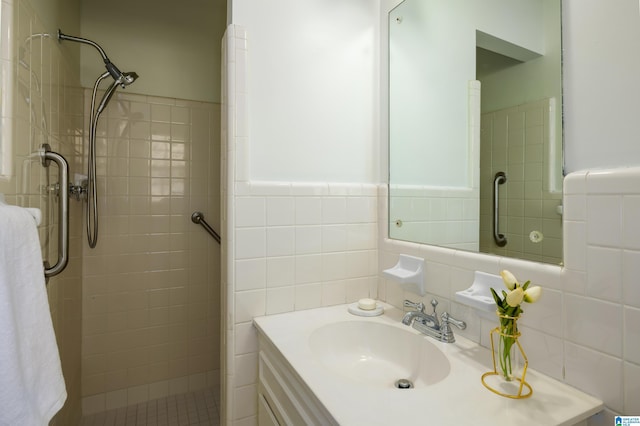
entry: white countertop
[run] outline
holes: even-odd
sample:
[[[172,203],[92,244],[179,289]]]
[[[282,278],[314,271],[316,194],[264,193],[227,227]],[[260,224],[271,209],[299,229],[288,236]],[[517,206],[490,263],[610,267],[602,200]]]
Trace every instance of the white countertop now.
[[[420,334],[400,322],[403,312],[384,303],[385,314],[375,317],[362,317],[349,314],[346,305],[341,305],[256,318],[254,321],[259,331],[271,341],[340,425],[376,425],[413,424],[494,426],[499,425],[536,426],[573,425],[604,409],[602,401],[535,371],[534,366],[529,366],[526,379],[533,389],[533,395],[528,399],[514,400],[496,395],[484,387],[480,375],[492,369],[491,351],[457,335],[455,343],[441,343],[427,336],[449,359],[451,367],[450,373],[444,380],[429,386],[407,390],[370,387],[335,374],[320,363],[310,350],[309,337],[314,330],[328,323],[344,321],[372,321],[395,326]]]

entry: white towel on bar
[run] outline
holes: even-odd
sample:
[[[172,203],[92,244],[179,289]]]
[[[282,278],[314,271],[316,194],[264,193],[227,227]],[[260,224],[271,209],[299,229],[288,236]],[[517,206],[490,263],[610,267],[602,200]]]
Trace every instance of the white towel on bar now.
[[[67,397],[49,306],[44,277],[42,257],[36,224],[32,215],[24,208],[0,204],[0,426],[41,426],[47,424],[63,405]]]

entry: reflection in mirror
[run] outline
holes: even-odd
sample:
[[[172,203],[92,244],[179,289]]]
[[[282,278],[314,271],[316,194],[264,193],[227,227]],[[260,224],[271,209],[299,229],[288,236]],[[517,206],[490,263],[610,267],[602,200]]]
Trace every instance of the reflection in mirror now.
[[[389,232],[390,238],[558,264],[562,263],[562,96],[561,73],[561,0],[485,0],[474,2],[463,0],[405,0],[389,13]]]

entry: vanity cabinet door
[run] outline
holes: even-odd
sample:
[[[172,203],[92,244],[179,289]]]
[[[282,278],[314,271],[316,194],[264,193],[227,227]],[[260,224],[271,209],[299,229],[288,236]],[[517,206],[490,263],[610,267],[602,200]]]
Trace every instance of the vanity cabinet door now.
[[[258,395],[258,424],[261,426],[280,426],[271,408],[262,393]]]

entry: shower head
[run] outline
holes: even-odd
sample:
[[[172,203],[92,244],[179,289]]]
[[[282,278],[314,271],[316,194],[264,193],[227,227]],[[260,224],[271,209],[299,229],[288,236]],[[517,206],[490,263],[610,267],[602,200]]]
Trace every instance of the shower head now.
[[[119,83],[121,84],[123,88],[134,82],[138,77],[137,73],[135,72],[124,72],[126,73],[122,73],[122,81]]]
[[[126,73],[121,73],[121,77],[113,81],[113,82],[104,93],[103,97],[96,110],[96,114],[99,116],[107,105],[114,93],[118,85],[121,85],[123,88],[128,85],[132,83],[139,77],[135,72],[124,72]],[[109,75],[106,71],[99,79],[96,83],[96,85],[99,84],[100,79]]]

